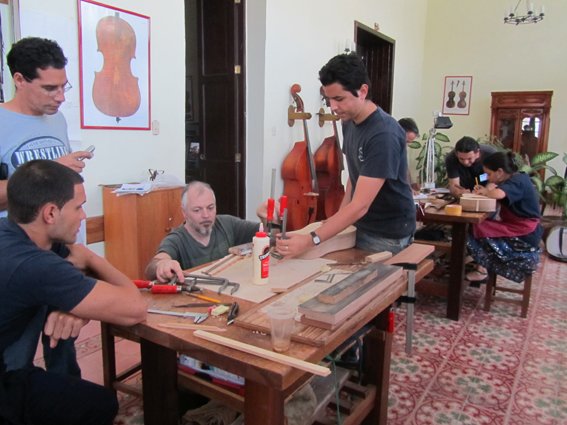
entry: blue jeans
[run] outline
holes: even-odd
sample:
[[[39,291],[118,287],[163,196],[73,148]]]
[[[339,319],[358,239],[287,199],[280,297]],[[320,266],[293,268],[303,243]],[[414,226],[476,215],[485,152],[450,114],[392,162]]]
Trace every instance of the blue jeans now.
[[[357,230],[356,237],[356,247],[371,252],[379,252],[388,251],[395,255],[405,248],[413,242],[413,235],[399,239],[395,239],[379,237],[361,232]]]
[[[49,338],[42,334],[43,329],[47,315],[47,307],[42,307],[29,323],[21,338],[4,351],[4,362],[7,370],[14,370],[32,367],[39,340],[39,336],[42,335],[43,354],[45,363],[46,370],[50,372],[64,374],[77,377],[81,377],[81,371],[76,359],[75,338],[64,340],[60,340],[55,348],[50,348],[49,343]]]
[[[0,374],[0,423],[4,423],[3,418],[10,418],[8,423],[27,424],[60,425],[111,425],[118,410],[118,401],[114,392],[99,385],[73,377],[47,372],[39,368],[27,368]]]

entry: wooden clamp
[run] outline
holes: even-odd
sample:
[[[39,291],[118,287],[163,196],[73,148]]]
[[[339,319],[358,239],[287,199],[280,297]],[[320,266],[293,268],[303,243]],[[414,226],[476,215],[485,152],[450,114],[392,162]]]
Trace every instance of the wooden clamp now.
[[[324,108],[320,108],[319,112],[317,114],[319,118],[318,117],[318,122],[320,127],[323,127],[324,123],[330,121],[338,121],[339,117],[336,115],[329,113],[325,113],[325,112]]]
[[[305,112],[297,112],[294,106],[290,105],[288,108],[288,124],[291,128],[293,126],[295,121],[298,120],[306,120],[311,119],[312,115],[311,113]]]

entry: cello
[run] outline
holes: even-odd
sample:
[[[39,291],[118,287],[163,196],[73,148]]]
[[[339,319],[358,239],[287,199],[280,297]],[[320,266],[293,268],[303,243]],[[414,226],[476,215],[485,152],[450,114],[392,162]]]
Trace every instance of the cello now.
[[[136,35],[132,27],[116,13],[114,16],[108,16],[101,18],[97,24],[96,30],[97,48],[104,58],[103,68],[99,72],[95,72],[95,77],[92,90],[93,102],[97,109],[104,114],[113,117],[119,122],[121,117],[127,117],[133,115],[139,108],[141,101],[140,90],[138,84],[138,78],[133,76],[130,67],[131,60],[135,58],[136,40]]]
[[[319,187],[319,192],[317,212],[317,220],[323,220],[335,214],[338,210],[342,202],[345,192],[341,177],[344,168],[342,151],[340,145],[336,122],[338,118],[331,109],[331,118],[333,129],[333,136],[326,137],[314,154],[314,159]],[[323,89],[321,87],[321,94],[325,100],[327,107],[330,107],[330,101],[324,97]]]
[[[311,115],[305,113],[302,99],[298,94],[301,90],[300,84],[294,84],[291,88],[291,94],[295,102],[297,111],[302,120],[305,140],[296,142],[282,163],[281,173],[284,184],[283,194],[287,196],[288,204],[287,229],[294,230],[302,228],[315,221],[317,214],[317,199],[319,190],[315,167],[309,139],[309,135],[307,125],[307,117]]]

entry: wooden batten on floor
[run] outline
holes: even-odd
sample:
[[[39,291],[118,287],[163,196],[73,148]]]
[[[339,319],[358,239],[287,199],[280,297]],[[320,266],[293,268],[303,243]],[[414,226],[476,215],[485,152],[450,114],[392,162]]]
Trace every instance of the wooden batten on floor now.
[[[104,241],[104,222],[102,214],[101,216],[89,217],[86,220],[86,224],[87,244],[95,243]]]

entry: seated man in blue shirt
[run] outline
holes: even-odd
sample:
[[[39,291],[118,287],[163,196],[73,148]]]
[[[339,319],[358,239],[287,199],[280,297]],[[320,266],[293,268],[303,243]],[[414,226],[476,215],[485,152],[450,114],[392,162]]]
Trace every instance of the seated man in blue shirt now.
[[[147,306],[139,292],[129,279],[105,260],[81,245],[75,243],[81,221],[86,217],[82,207],[86,200],[82,177],[74,171],[54,161],[34,160],[20,166],[7,182],[8,218],[0,219],[0,295],[0,414],[0,423],[102,425],[111,425],[118,408],[116,395],[102,387],[69,375],[55,374],[32,366],[6,371],[4,351],[24,333],[28,325],[42,309],[48,308],[44,331],[54,348],[61,341],[76,336],[89,319],[129,326],[145,320]]]

